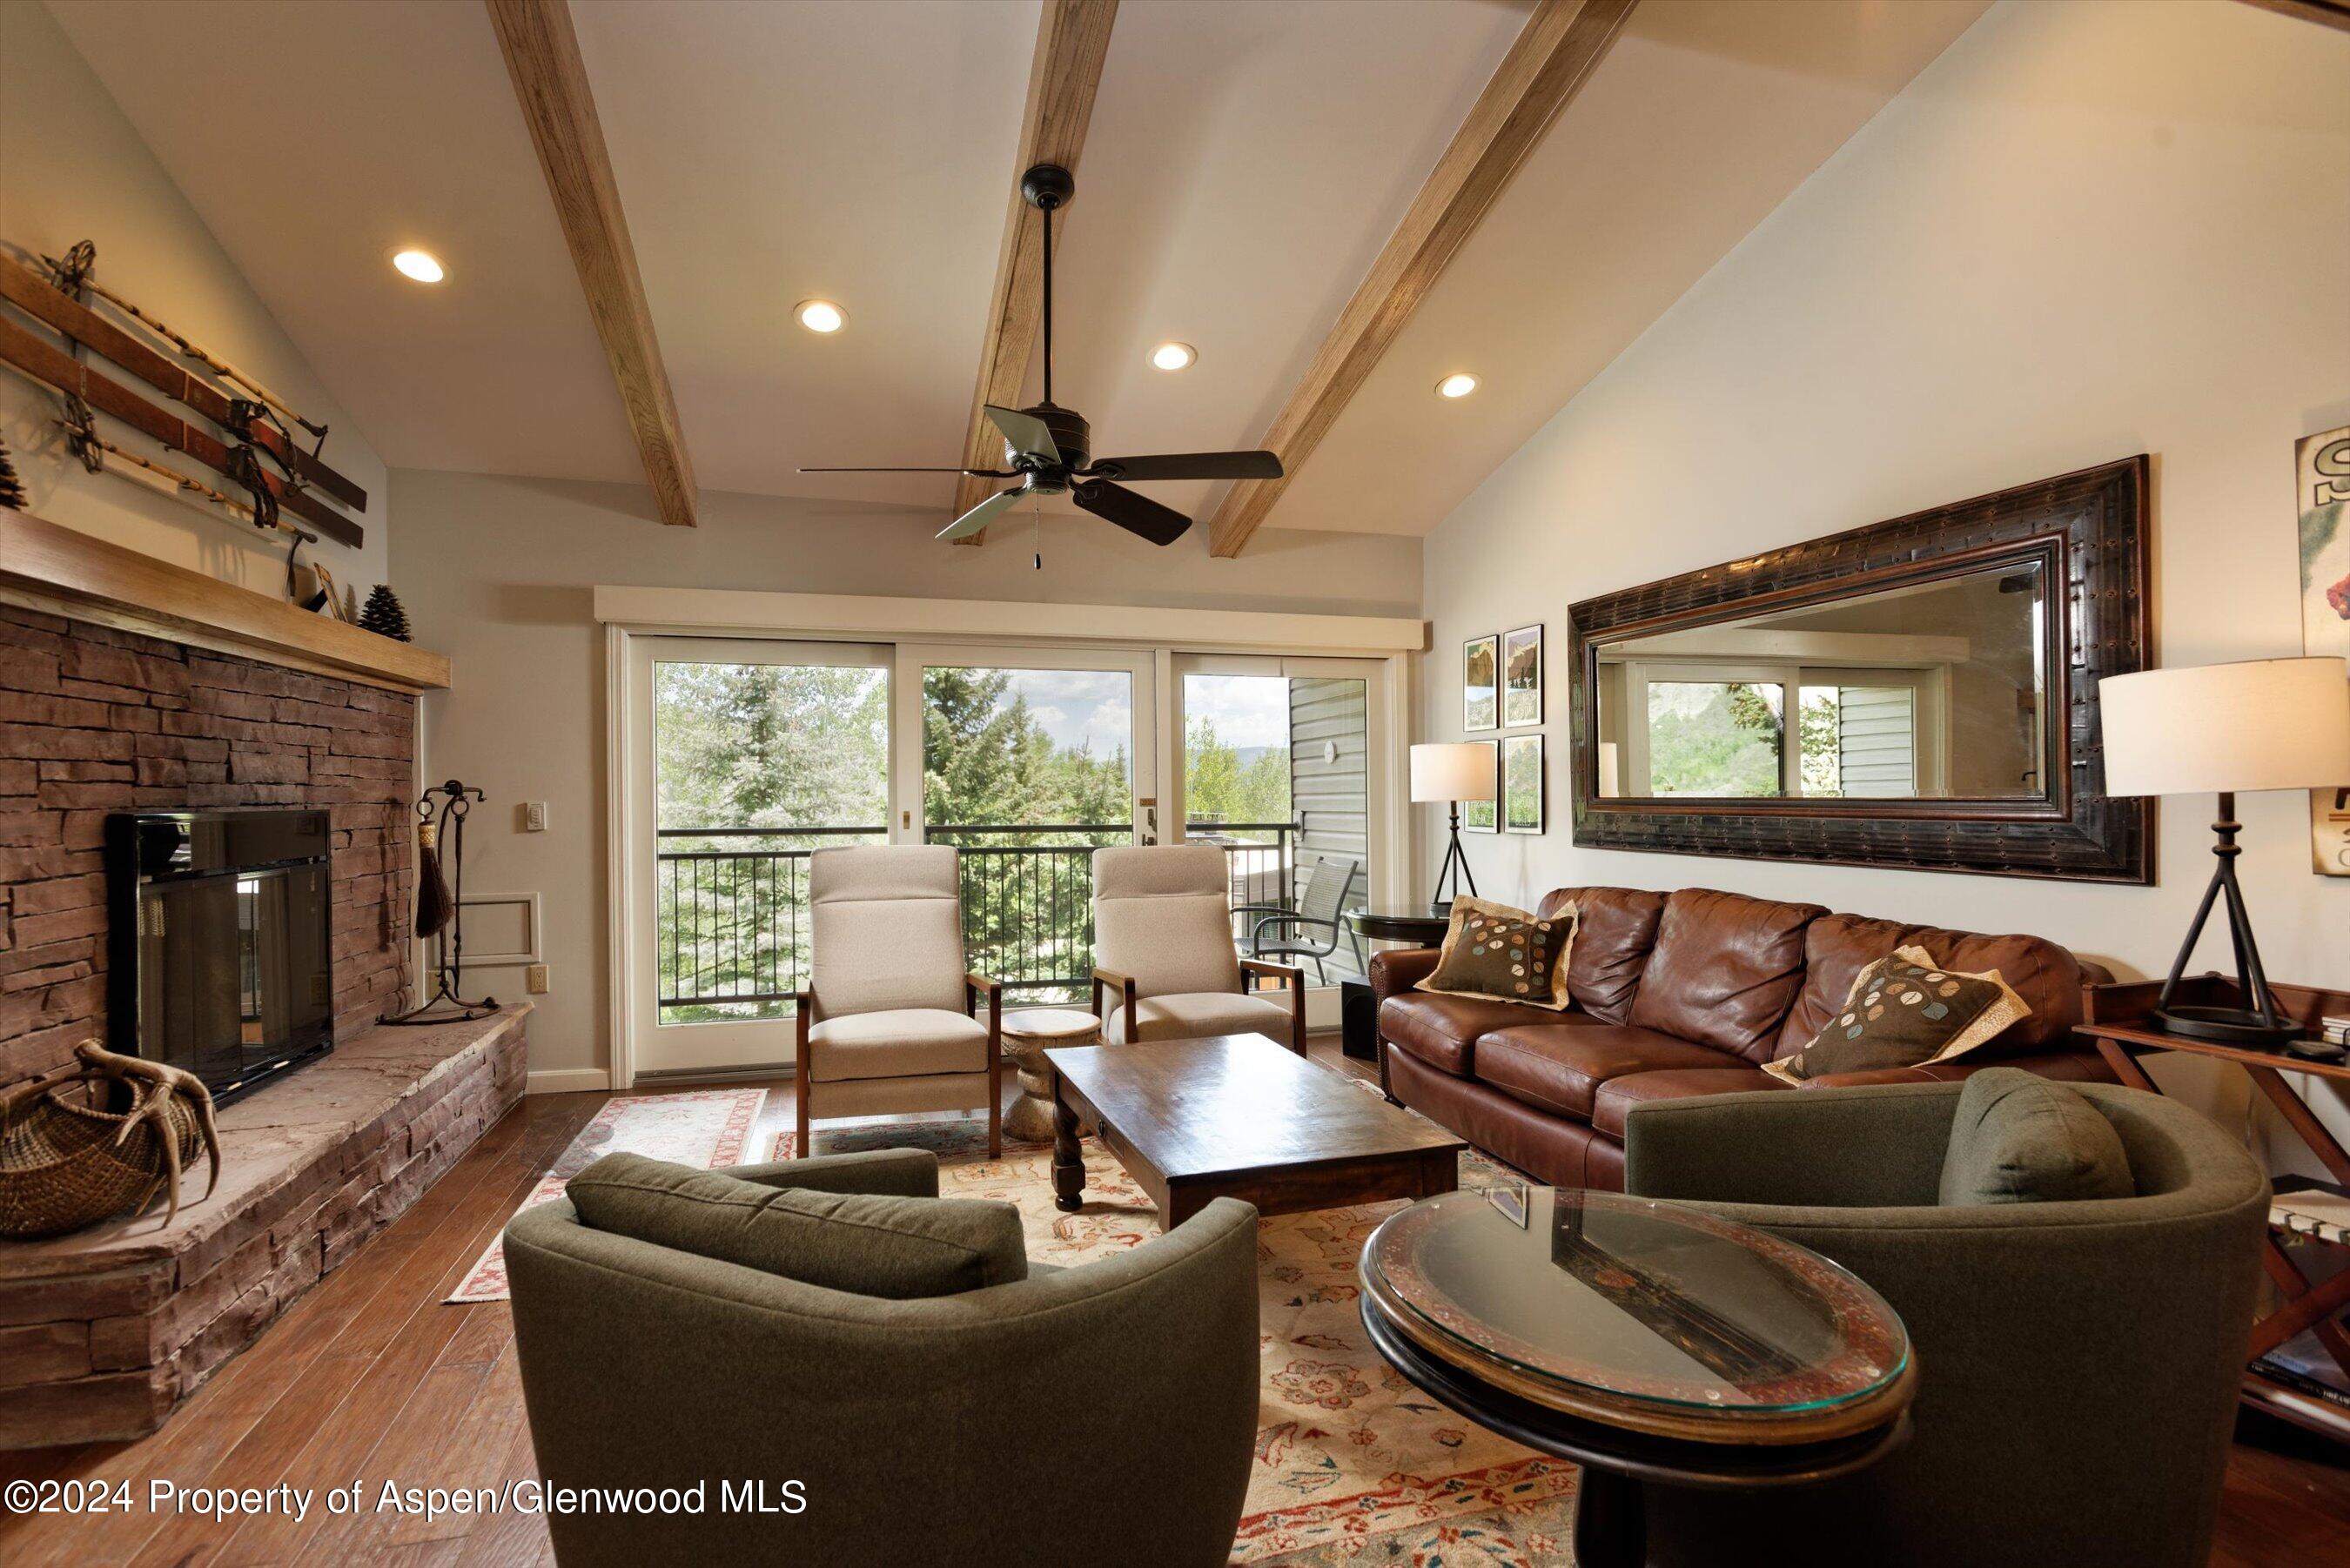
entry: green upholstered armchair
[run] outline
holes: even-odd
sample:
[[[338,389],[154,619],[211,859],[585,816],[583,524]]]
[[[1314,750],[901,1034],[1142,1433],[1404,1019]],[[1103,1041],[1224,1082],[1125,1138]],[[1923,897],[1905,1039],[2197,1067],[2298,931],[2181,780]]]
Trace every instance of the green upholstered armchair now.
[[[1109,1563],[1202,1568],[1227,1561],[1253,1462],[1259,1378],[1256,1229],[1251,1206],[1222,1199],[1172,1231],[1111,1258],[955,1295],[899,1301],[848,1294],[589,1228],[565,1199],[519,1213],[504,1231],[522,1378],[540,1472],[551,1487],[706,1488],[702,1513],[551,1514],[547,1522],[563,1568],[680,1563],[1015,1565]],[[723,1174],[773,1186],[917,1197],[938,1195],[934,1156],[895,1150],[736,1168]],[[799,1481],[803,1513],[721,1511],[722,1482],[764,1480],[771,1505]]]
[[[1783,1551],[1810,1564],[2200,1566],[2208,1558],[2251,1318],[2270,1189],[2265,1175],[2238,1144],[2194,1110],[2140,1090],[2074,1085],[2116,1129],[2131,1165],[2135,1198],[1940,1208],[1938,1187],[1960,1083],[1785,1093],[1745,1093],[1643,1105],[1627,1118],[1627,1191],[1684,1201],[1794,1240],[1846,1265],[1887,1297],[1907,1324],[1920,1369],[1912,1441],[1880,1465],[1839,1483],[1777,1494],[1650,1490],[1648,1511],[1653,1563],[1752,1562]]]

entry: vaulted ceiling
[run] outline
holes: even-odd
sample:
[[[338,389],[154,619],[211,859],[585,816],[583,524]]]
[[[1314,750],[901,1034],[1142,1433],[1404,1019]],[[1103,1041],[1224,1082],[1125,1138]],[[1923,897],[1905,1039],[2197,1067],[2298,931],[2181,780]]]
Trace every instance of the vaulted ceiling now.
[[[572,16],[692,468],[707,489],[951,507],[951,477],[800,475],[800,464],[961,461],[1042,10],[1035,0],[826,0],[686,5],[618,2],[574,6]],[[639,483],[645,473],[485,9],[477,4],[261,5],[233,0],[50,0],[52,12],[343,406],[391,465]],[[1255,447],[1526,22],[1532,0],[1121,0],[1059,245],[1055,396],[1090,417],[1101,452]],[[1275,502],[1264,525],[1423,535],[1742,238],[1985,8],[1981,0],[1644,0]],[[448,281],[419,288],[386,265],[408,244],[440,255]],[[809,296],[839,302],[849,324],[829,337],[801,329],[792,308]],[[1152,496],[1205,519],[1222,486],[1166,483]],[[1175,375],[1150,369],[1148,350],[1169,338],[1194,345],[1199,362]],[[1439,400],[1434,382],[1462,369],[1482,379],[1472,397]],[[262,61],[266,91],[224,92],[211,84],[252,79]]]

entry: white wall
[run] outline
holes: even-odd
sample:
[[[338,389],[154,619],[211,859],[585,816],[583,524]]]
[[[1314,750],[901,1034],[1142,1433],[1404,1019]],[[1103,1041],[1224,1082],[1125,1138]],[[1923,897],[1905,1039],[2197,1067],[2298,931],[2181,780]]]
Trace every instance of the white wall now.
[[[346,418],[44,6],[23,0],[0,0],[0,248],[30,265],[86,238],[97,245],[97,278],[332,428],[324,460],[369,493],[362,549],[324,542],[317,552],[340,582],[362,594],[387,575],[388,470],[362,433]],[[36,515],[274,596],[284,592],[286,535],[261,533],[206,503],[153,491],[112,473],[88,474],[68,452],[56,426],[57,397],[13,370],[0,368],[0,425]],[[101,431],[120,444],[238,496],[237,486],[101,415]],[[298,150],[259,149],[255,179],[332,177],[302,168]],[[95,365],[160,405],[176,406],[128,374],[92,357]]]
[[[2219,0],[2053,5],[2006,1],[1980,21],[1456,510],[1427,542],[1424,610],[1433,623],[1418,715],[1424,739],[1459,734],[1459,642],[1537,619],[1549,627],[1549,833],[1470,839],[1480,886],[1511,898],[1579,881],[1667,888],[1697,883],[1970,929],[2036,931],[2137,975],[2165,970],[2210,869],[2207,805],[2181,799],[2164,809],[2157,889],[1586,851],[1570,843],[1565,651],[1567,606],[1579,598],[2140,452],[2155,454],[2156,624],[2161,661],[2186,664],[2300,651],[2292,447],[2297,436],[2350,422],[2350,36]],[[2305,796],[2244,796],[2246,889],[2272,977],[2350,988],[2350,880],[2312,875]]]
[[[400,471],[400,527],[392,555],[393,580],[409,608],[418,641],[452,656],[454,689],[425,699],[423,777],[460,776],[491,796],[470,823],[464,881],[473,891],[543,892],[552,986],[532,1024],[533,1074],[601,1068],[608,1059],[604,633],[592,618],[592,588],[604,584],[1347,614],[1411,615],[1418,602],[1421,552],[1418,539],[1268,530],[1240,562],[1210,559],[1201,528],[1163,551],[1089,519],[1047,516],[1043,526],[1045,569],[1034,569],[1028,524],[998,524],[980,549],[936,544],[941,514],[704,492],[699,528],[665,528],[653,520],[642,487]],[[520,992],[521,972],[484,971],[474,979],[500,998]],[[548,802],[549,831],[522,833],[519,803]]]

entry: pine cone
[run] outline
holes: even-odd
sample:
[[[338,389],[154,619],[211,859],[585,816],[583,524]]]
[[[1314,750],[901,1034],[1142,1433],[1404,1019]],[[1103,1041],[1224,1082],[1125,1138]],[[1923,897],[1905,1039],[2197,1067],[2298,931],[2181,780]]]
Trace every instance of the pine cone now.
[[[4,442],[0,442],[0,505],[21,510],[26,505],[26,493]]]
[[[362,628],[404,642],[411,640],[410,625],[403,607],[389,586],[380,584],[373,588],[358,620]]]

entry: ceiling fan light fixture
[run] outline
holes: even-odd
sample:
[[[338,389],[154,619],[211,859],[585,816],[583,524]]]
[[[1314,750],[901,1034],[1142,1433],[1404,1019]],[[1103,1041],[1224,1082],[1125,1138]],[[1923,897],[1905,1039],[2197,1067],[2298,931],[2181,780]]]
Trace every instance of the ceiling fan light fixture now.
[[[429,252],[420,249],[410,248],[400,251],[391,258],[391,265],[403,275],[419,283],[436,284],[443,280],[446,272],[438,259]]]
[[[1455,400],[1468,396],[1476,389],[1479,384],[1478,378],[1471,374],[1461,372],[1446,376],[1436,384],[1435,390],[1441,397]]]
[[[1151,351],[1149,361],[1154,368],[1163,371],[1179,371],[1188,368],[1196,361],[1197,352],[1191,346],[1179,341],[1169,341],[1159,345]]]
[[[801,325],[808,330],[823,336],[840,330],[846,324],[846,312],[837,305],[827,300],[812,298],[800,302],[795,308],[795,313]]]

